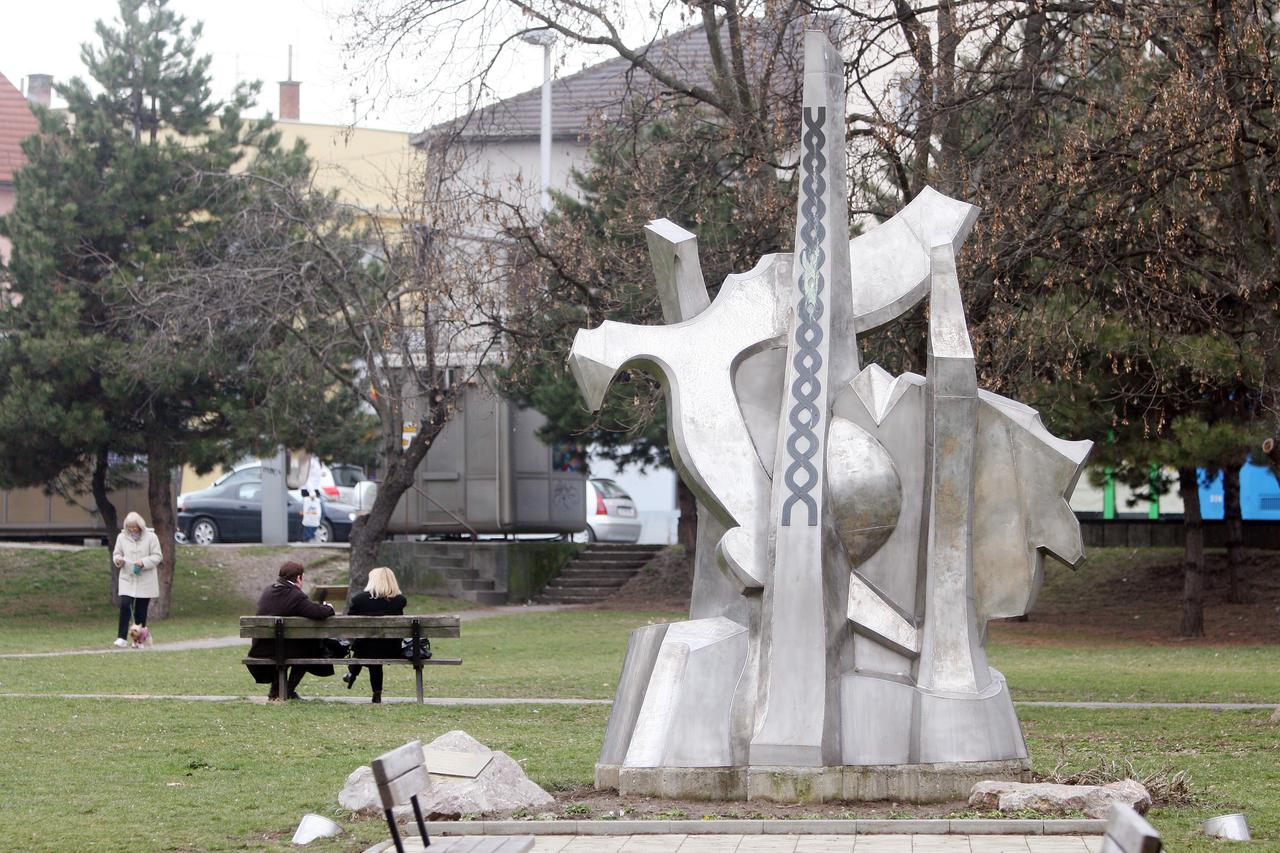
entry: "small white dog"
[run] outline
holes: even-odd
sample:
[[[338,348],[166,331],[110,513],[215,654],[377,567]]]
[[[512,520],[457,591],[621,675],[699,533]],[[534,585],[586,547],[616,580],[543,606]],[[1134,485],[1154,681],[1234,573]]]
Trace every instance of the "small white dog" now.
[[[148,627],[136,624],[131,624],[127,633],[127,642],[131,648],[140,649],[150,644],[151,638],[150,632]]]

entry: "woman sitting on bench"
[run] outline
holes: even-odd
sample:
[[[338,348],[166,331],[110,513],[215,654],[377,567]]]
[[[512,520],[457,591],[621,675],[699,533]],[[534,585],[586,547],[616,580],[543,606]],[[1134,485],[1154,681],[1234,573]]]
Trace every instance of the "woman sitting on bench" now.
[[[385,616],[402,615],[407,602],[399,587],[396,577],[390,568],[380,567],[371,570],[365,590],[352,598],[348,605],[347,615]],[[361,639],[353,642],[353,657],[397,658],[401,652],[401,640],[393,638],[385,639]],[[379,665],[368,665],[373,703],[380,703],[383,680],[383,667]],[[348,672],[342,679],[350,690],[361,670],[361,665],[348,665]]]

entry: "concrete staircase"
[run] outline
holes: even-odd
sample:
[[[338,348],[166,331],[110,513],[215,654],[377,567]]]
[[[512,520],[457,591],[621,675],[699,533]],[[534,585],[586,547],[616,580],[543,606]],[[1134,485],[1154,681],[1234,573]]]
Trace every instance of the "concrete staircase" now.
[[[589,604],[605,599],[616,592],[664,546],[657,545],[629,545],[593,543],[578,553],[544,589],[537,599],[538,603],[565,604]]]
[[[481,578],[477,569],[468,566],[468,558],[460,554],[447,555],[433,555],[430,560],[430,567],[442,575],[449,594],[453,597],[474,602],[483,606],[501,605],[507,603],[507,594],[505,590],[496,590],[494,580]]]

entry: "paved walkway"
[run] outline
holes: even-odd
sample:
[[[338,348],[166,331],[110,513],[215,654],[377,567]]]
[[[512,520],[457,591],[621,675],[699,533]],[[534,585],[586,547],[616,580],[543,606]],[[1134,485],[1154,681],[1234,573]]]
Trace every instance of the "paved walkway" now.
[[[938,835],[700,835],[535,836],[534,853],[714,853],[1099,853],[1102,842],[1101,836]],[[405,850],[417,852],[437,850],[436,840],[445,841],[444,837],[434,835],[432,847],[424,848],[417,836],[406,839]],[[395,850],[389,841],[365,852]]]

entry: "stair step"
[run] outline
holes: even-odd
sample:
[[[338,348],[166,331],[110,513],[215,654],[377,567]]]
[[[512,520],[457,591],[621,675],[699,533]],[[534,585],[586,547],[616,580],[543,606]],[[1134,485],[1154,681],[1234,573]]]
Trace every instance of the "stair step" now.
[[[559,577],[569,577],[582,578],[587,577],[607,579],[622,578],[629,578],[638,573],[639,569],[612,570],[596,569],[580,569],[573,567],[568,567],[560,573]]]
[[[602,560],[598,559],[586,560],[579,559],[568,563],[567,568],[573,567],[589,569],[619,569],[632,570],[646,565],[650,560]]]
[[[430,567],[435,569],[466,568],[468,559],[464,556],[442,556],[434,555],[430,557],[428,562]]]
[[[570,574],[597,574],[603,576],[629,576],[643,569],[643,565],[637,566],[620,566],[608,565],[604,566],[593,564],[570,564],[561,570],[561,575]]]
[[[494,589],[494,580],[470,579],[465,579],[460,581],[461,589],[465,591],[475,591],[490,590]]]
[[[589,604],[598,602],[604,600],[605,596],[582,595],[570,594],[561,594],[559,595],[545,595],[538,600],[542,603],[557,604]]]
[[[589,595],[594,595],[600,597],[605,597],[617,591],[615,587],[587,586],[559,587],[553,584],[545,588],[546,592],[552,594]]]
[[[447,579],[456,580],[461,580],[475,577],[477,573],[475,569],[471,568],[452,567],[448,567],[441,570],[442,575]]]
[[[554,580],[556,588],[608,588],[616,590],[628,582],[629,577],[620,577],[613,579],[567,577],[562,575]]]
[[[506,591],[482,590],[466,592],[463,597],[467,600],[486,606],[495,606],[507,604],[507,595]]]
[[[631,546],[604,546],[592,545],[579,552],[579,556],[614,556],[629,555],[651,557],[658,552],[658,548],[653,550],[638,548]]]

